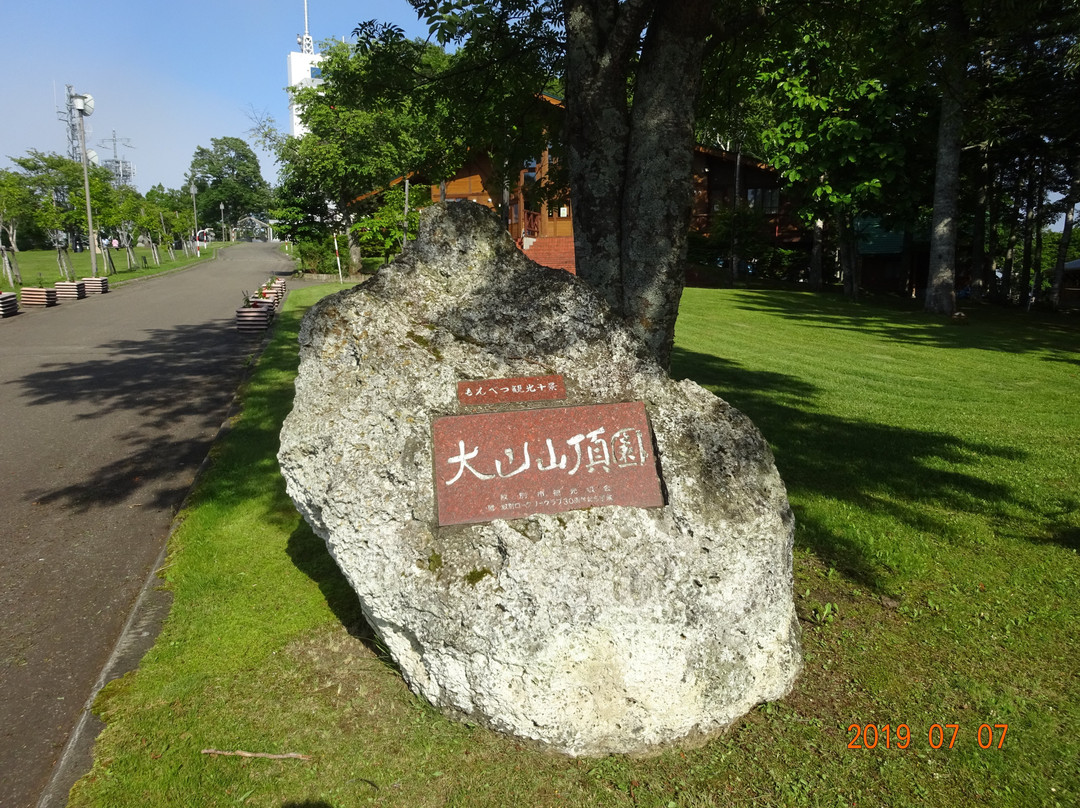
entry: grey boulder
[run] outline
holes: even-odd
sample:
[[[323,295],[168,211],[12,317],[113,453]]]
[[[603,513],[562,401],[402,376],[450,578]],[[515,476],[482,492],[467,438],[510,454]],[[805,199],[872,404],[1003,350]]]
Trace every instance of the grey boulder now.
[[[801,669],[799,630],[792,599],[792,516],[770,449],[748,418],[694,382],[671,380],[589,286],[568,273],[538,266],[524,257],[488,210],[465,202],[425,210],[419,239],[407,253],[360,287],[325,298],[307,313],[300,332],[301,356],[294,406],[282,429],[279,459],[289,494],[355,589],[368,621],[386,645],[410,687],[446,713],[574,755],[645,752],[711,737],[759,703],[783,698]],[[432,443],[432,419],[463,412],[456,395],[458,381],[548,374],[564,376],[567,401],[496,407],[503,409],[643,401],[651,423],[667,504],[658,508],[602,506],[465,525],[438,525]]]

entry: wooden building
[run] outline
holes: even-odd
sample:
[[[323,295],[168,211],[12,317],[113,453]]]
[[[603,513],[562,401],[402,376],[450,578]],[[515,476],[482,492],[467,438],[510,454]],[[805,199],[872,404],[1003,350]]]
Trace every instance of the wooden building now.
[[[1060,297],[1059,306],[1067,308],[1075,308],[1080,307],[1080,260],[1073,260],[1064,265],[1064,280]]]
[[[779,243],[791,244],[802,240],[802,233],[782,192],[780,175],[768,166],[749,157],[738,159],[730,152],[697,147],[694,158],[692,230],[708,235],[713,222],[722,208],[732,206],[737,183],[744,203],[761,210],[768,233],[762,234]],[[573,247],[573,213],[568,200],[547,201],[531,191],[548,176],[550,155],[546,151],[540,158],[523,167],[513,188],[502,191],[504,213],[511,236],[530,258],[546,266],[575,271]],[[431,189],[433,200],[469,200],[498,210],[500,190],[491,187],[492,167],[487,154],[474,154],[452,179]]]

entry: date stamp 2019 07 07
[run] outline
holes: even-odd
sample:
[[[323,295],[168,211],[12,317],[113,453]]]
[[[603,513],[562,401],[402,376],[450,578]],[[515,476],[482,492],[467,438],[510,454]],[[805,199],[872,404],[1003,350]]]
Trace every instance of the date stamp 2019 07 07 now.
[[[846,729],[850,733],[854,733],[848,744],[848,749],[908,749],[913,742],[918,743],[907,723],[878,725],[853,723]],[[934,724],[930,726],[926,736],[928,746],[933,749],[952,749],[961,735],[959,724]],[[979,726],[975,736],[980,749],[1002,749],[1008,728],[1008,724],[988,724],[984,723]]]

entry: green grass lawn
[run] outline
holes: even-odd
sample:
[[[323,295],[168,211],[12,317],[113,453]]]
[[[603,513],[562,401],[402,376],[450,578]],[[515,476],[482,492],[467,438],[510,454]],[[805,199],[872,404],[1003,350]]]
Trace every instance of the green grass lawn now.
[[[202,250],[199,259],[193,254],[185,257],[182,250],[175,250],[176,260],[170,260],[166,248],[160,248],[161,266],[155,266],[150,248],[135,247],[136,267],[128,269],[124,251],[109,251],[117,272],[113,272],[101,253],[97,257],[98,277],[108,277],[111,286],[139,277],[157,274],[189,266],[201,261],[212,260],[220,248],[230,245],[219,241],[212,249]],[[18,262],[24,286],[51,286],[62,279],[54,250],[30,250],[13,254]],[[91,277],[90,251],[77,253],[70,251],[68,253],[76,278]],[[8,284],[6,276],[0,271],[0,292],[18,292],[21,287]],[[144,257],[147,263],[143,267]]]
[[[108,686],[97,706],[108,725],[98,743],[94,768],[73,790],[72,806],[481,806],[1018,806],[1072,806],[1080,803],[1080,594],[1080,329],[1073,323],[979,308],[960,326],[898,306],[856,305],[829,297],[778,291],[687,290],[680,317],[673,375],[694,378],[749,413],[770,441],[797,516],[795,598],[804,631],[805,670],[787,700],[759,707],[709,744],[645,758],[572,759],[537,751],[482,729],[448,721],[409,692],[365,629],[355,597],[286,497],[275,459],[279,426],[291,404],[299,315],[322,290],[293,291],[272,342],[245,388],[243,413],[218,447],[173,539],[166,575],[176,601],[163,633],[138,672]],[[204,754],[204,749],[304,755],[310,759],[255,759]]]

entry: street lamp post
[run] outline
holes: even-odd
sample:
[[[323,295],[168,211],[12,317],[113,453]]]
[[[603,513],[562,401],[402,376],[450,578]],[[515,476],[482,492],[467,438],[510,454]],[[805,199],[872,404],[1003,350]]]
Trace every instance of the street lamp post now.
[[[219,207],[221,214],[222,240],[227,241],[225,228],[224,221],[224,210],[225,206],[223,201],[219,202]]]
[[[193,215],[195,226],[193,237],[195,242],[196,252],[196,256],[199,257],[198,227],[196,201],[196,188],[193,182],[190,185],[190,192],[192,197],[193,209]]]
[[[78,118],[78,127],[80,144],[80,154],[82,163],[87,222],[87,238],[90,249],[91,277],[97,278],[97,264],[96,255],[97,239],[93,224],[91,207],[90,188],[88,173],[88,159],[85,142],[85,130],[83,118],[93,112],[93,98],[88,95],[74,96],[74,104]]]

